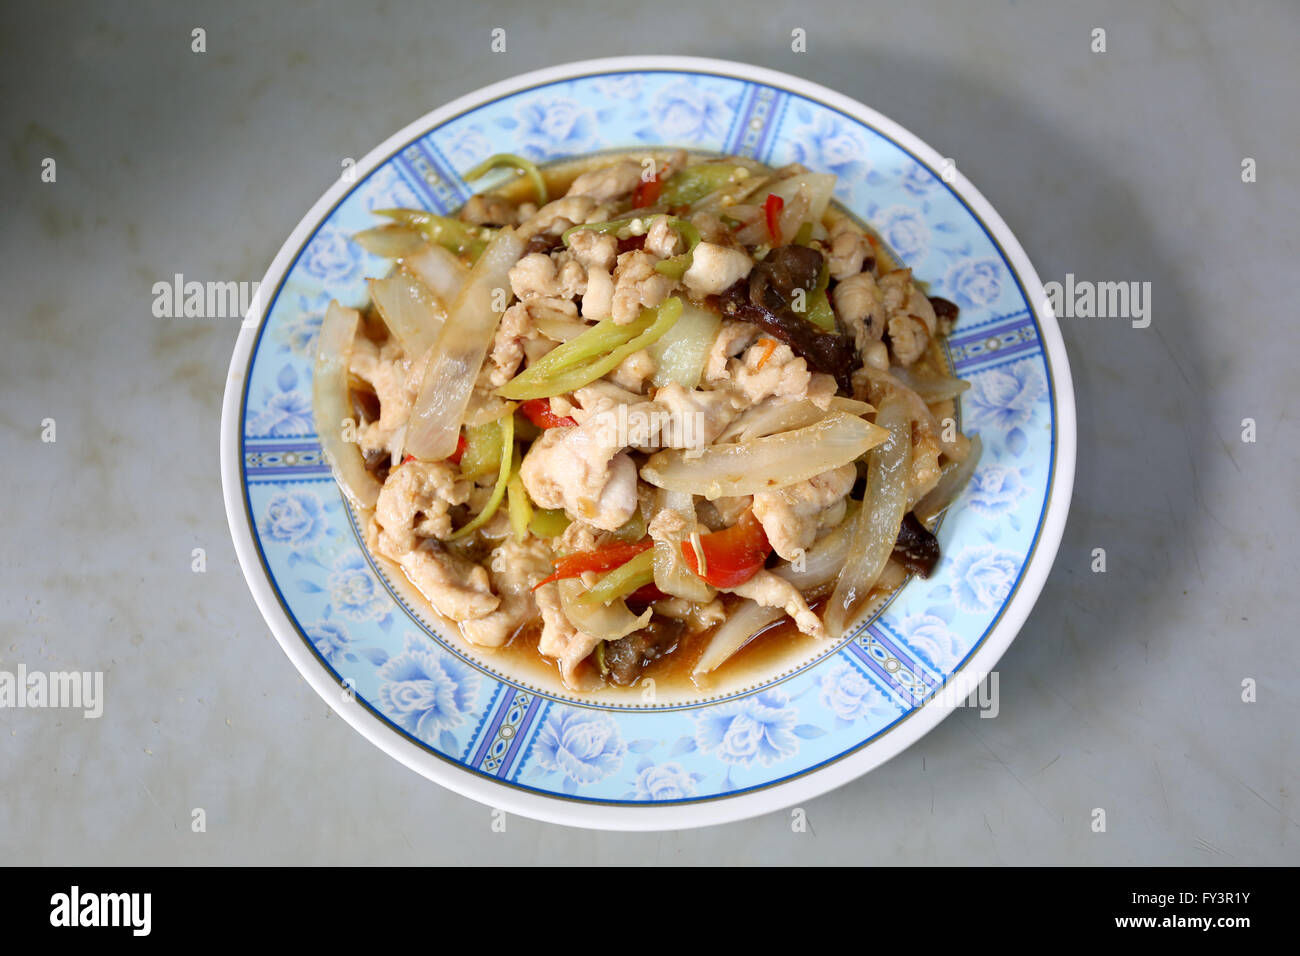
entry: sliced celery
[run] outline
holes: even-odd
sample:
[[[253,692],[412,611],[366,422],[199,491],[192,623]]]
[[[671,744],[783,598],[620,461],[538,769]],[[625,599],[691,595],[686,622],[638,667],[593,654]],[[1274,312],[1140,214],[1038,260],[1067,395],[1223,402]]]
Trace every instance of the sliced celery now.
[[[835,315],[827,294],[825,290],[817,290],[808,294],[805,318],[810,322],[827,331],[834,332],[836,328]]]
[[[512,167],[522,172],[530,178],[537,193],[538,206],[548,203],[548,191],[545,181],[536,165],[529,160],[515,154],[501,153],[489,157],[462,175],[462,179],[467,182],[477,180],[492,170],[504,166]]]
[[[538,538],[549,539],[561,536],[570,524],[570,520],[562,509],[546,509],[534,508],[528,527],[532,534]]]
[[[499,420],[466,429],[466,446],[460,461],[460,470],[463,478],[473,480],[498,470],[500,465],[501,441],[501,421]]]
[[[520,477],[518,464],[517,463],[507,482],[508,511],[512,529],[516,542],[521,543],[527,538],[534,510]]]
[[[476,261],[483,251],[495,230],[463,222],[459,220],[422,210],[393,208],[375,210],[376,214],[393,219],[405,225],[419,230],[432,241],[455,253]]]
[[[497,481],[490,497],[483,510],[464,526],[451,534],[447,540],[456,540],[469,535],[488,522],[497,512],[505,495],[512,468],[514,433],[513,425],[514,419],[512,414],[503,418],[501,427],[500,464]]]
[[[689,166],[671,176],[665,181],[659,197],[659,202],[670,207],[688,205],[720,189],[734,178],[738,166],[728,163],[702,163]]]
[[[549,353],[498,390],[499,395],[506,398],[524,400],[565,394],[589,384],[614,370],[625,358],[655,342],[671,328],[682,312],[682,301],[674,296],[656,307],[645,309],[637,320],[622,327],[605,320]]]
[[[589,590],[580,599],[585,602],[607,604],[627,596],[644,586],[654,582],[654,551],[650,548],[606,574]]]

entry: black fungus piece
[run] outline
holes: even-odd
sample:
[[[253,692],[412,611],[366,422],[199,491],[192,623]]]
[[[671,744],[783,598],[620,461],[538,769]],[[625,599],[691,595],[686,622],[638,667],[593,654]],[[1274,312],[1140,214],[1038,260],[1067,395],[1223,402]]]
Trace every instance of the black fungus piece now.
[[[892,556],[908,569],[927,579],[940,560],[940,548],[936,537],[922,525],[912,512],[908,512],[903,519]]]
[[[607,643],[604,650],[604,660],[610,682],[628,687],[635,683],[646,665],[672,651],[675,647],[684,629],[684,622],[656,615],[646,627],[627,636]]]
[[[564,244],[561,237],[544,234],[535,234],[529,238],[525,246],[525,254],[538,253],[548,253]]]
[[[951,329],[956,322],[959,314],[959,307],[954,303],[942,297],[930,296],[929,300],[942,329]]]
[[[388,450],[380,448],[364,454],[364,463],[367,470],[381,483],[386,481],[391,469],[391,455]]]
[[[724,316],[753,323],[773,337],[789,346],[796,355],[804,358],[811,370],[833,375],[841,392],[852,393],[851,374],[862,363],[851,336],[822,330],[791,308],[794,290],[798,287],[810,292],[815,287],[822,263],[822,255],[817,250],[800,246],[783,246],[771,251],[765,260],[756,264],[748,277],[739,281],[718,296],[719,308]]]
[[[814,290],[824,261],[822,254],[817,250],[809,247],[794,245],[787,245],[772,249],[764,260],[756,264],[751,273],[751,301],[772,311],[787,307],[798,288],[810,293]],[[754,299],[754,275],[764,279],[765,293],[763,301]]]

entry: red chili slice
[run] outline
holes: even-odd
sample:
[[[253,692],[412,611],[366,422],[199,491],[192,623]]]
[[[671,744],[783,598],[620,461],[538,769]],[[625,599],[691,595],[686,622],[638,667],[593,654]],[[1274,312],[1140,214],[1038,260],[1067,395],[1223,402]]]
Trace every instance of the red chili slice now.
[[[690,541],[682,541],[683,554],[688,567],[707,582],[717,588],[730,588],[744,583],[762,568],[772,550],[763,527],[750,510],[736,524],[723,530],[702,535],[700,540],[705,560],[705,571],[701,575],[694,547]]]
[[[781,245],[779,218],[784,206],[784,201],[779,195],[769,194],[764,204],[764,211],[768,230],[774,245]]]
[[[640,181],[633,193],[633,208],[645,208],[654,205],[658,200],[663,186],[657,175],[653,179]]]
[[[547,429],[555,427],[567,427],[576,426],[577,422],[569,416],[558,416],[552,412],[549,399],[530,399],[521,403],[520,409],[533,424],[540,428]]]
[[[534,586],[533,591],[545,584],[562,579],[576,577],[589,571],[596,572],[606,572],[614,569],[654,546],[653,542],[647,539],[633,544],[619,545],[612,545],[593,552],[581,552],[560,557],[554,562],[555,572]]]

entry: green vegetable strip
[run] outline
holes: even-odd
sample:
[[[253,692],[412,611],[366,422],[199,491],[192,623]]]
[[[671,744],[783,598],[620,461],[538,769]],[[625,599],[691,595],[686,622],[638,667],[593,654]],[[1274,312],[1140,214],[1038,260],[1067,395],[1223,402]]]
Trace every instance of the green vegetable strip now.
[[[685,252],[669,259],[663,260],[655,264],[654,268],[659,273],[674,279],[680,279],[689,268],[693,260],[693,252],[702,239],[697,227],[685,220],[676,218],[669,218],[668,225],[680,235],[687,244],[687,248]]]
[[[580,599],[585,602],[608,604],[629,595],[645,585],[654,583],[654,553],[652,548],[640,554],[606,574],[588,591]]]
[[[827,331],[834,332],[836,328],[835,315],[827,294],[824,290],[818,290],[809,294],[807,300],[807,311],[805,317],[808,321]]]
[[[466,429],[466,447],[459,464],[462,477],[473,480],[500,468],[501,426],[500,420]]]
[[[605,320],[549,353],[498,390],[497,395],[514,400],[550,397],[567,393],[591,383],[612,371],[628,356],[661,338],[682,314],[682,302],[674,296],[655,308],[645,309],[639,319],[623,327],[614,326],[611,320]],[[598,355],[612,344],[614,348],[603,355]],[[556,354],[571,347],[570,351],[562,356]]]
[[[793,241],[795,245],[805,246],[809,245],[812,237],[813,225],[812,221],[804,221],[800,226]]]
[[[561,239],[565,247],[569,246],[572,235],[578,231],[592,231],[600,233],[612,233],[621,238],[627,238],[618,234],[629,226],[640,217],[633,216],[626,218],[597,223],[581,224],[569,228],[561,234]]]
[[[706,163],[689,166],[670,177],[665,182],[658,201],[670,207],[690,204],[720,189],[731,181],[738,166],[726,163]]]
[[[538,538],[549,539],[562,535],[567,528],[570,522],[563,509],[544,509],[534,508],[532,518],[528,526],[529,531]]]
[[[535,164],[517,154],[501,153],[489,157],[462,175],[462,179],[467,182],[477,180],[492,170],[500,167],[507,166],[520,170],[530,178],[537,192],[538,206],[548,203],[548,191],[543,177]]]
[[[521,543],[526,539],[533,515],[533,508],[522,482],[519,471],[519,464],[516,463],[508,480],[507,487],[508,512],[515,541]]]
[[[454,253],[467,256],[472,260],[476,260],[485,248],[493,230],[465,223],[458,220],[421,210],[394,208],[375,210],[375,213],[395,220],[403,224],[420,230],[426,237]]]
[[[501,462],[497,480],[490,498],[482,511],[464,526],[451,534],[447,540],[455,540],[465,537],[484,525],[495,515],[505,495],[512,467],[514,435],[514,421],[513,414],[502,418],[501,435]]]
[[[644,517],[638,508],[625,523],[613,532],[613,537],[621,542],[634,543],[643,540],[647,533],[647,525]]]

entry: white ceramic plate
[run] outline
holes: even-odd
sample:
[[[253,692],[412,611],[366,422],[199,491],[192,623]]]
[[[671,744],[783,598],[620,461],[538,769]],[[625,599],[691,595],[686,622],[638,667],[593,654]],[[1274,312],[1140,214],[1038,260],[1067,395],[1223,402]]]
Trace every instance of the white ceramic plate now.
[[[1061,337],[1029,260],[1002,220],[964,177],[945,170],[940,155],[898,125],[851,99],[792,76],[736,63],[684,57],[627,57],[562,65],[492,85],[432,112],[380,144],[307,212],[275,258],[235,348],[224,402],[221,452],[224,495],[237,553],[255,599],[277,640],[309,683],[348,722],[383,750],[430,779],[485,804],[547,821],[613,829],[673,829],[726,822],[804,802],[879,765],[923,736],[995,665],[1022,625],[1049,572],[1066,520],[1076,454],[1073,394]],[[575,696],[553,681],[467,645],[404,584],[376,565],[360,543],[354,520],[321,459],[309,402],[314,336],[329,298],[356,305],[365,300],[364,278],[387,269],[347,238],[375,222],[370,210],[398,205],[453,211],[471,193],[459,175],[491,152],[517,152],[543,162],[598,152],[664,146],[748,156],[776,165],[794,161],[838,175],[837,200],[873,226],[930,290],[961,305],[961,317],[947,345],[954,369],[974,384],[961,400],[962,429],[981,434],[986,452],[972,484],[950,510],[939,532],[945,559],[931,579],[910,581],[880,613],[845,639],[711,686],[656,696]]]

